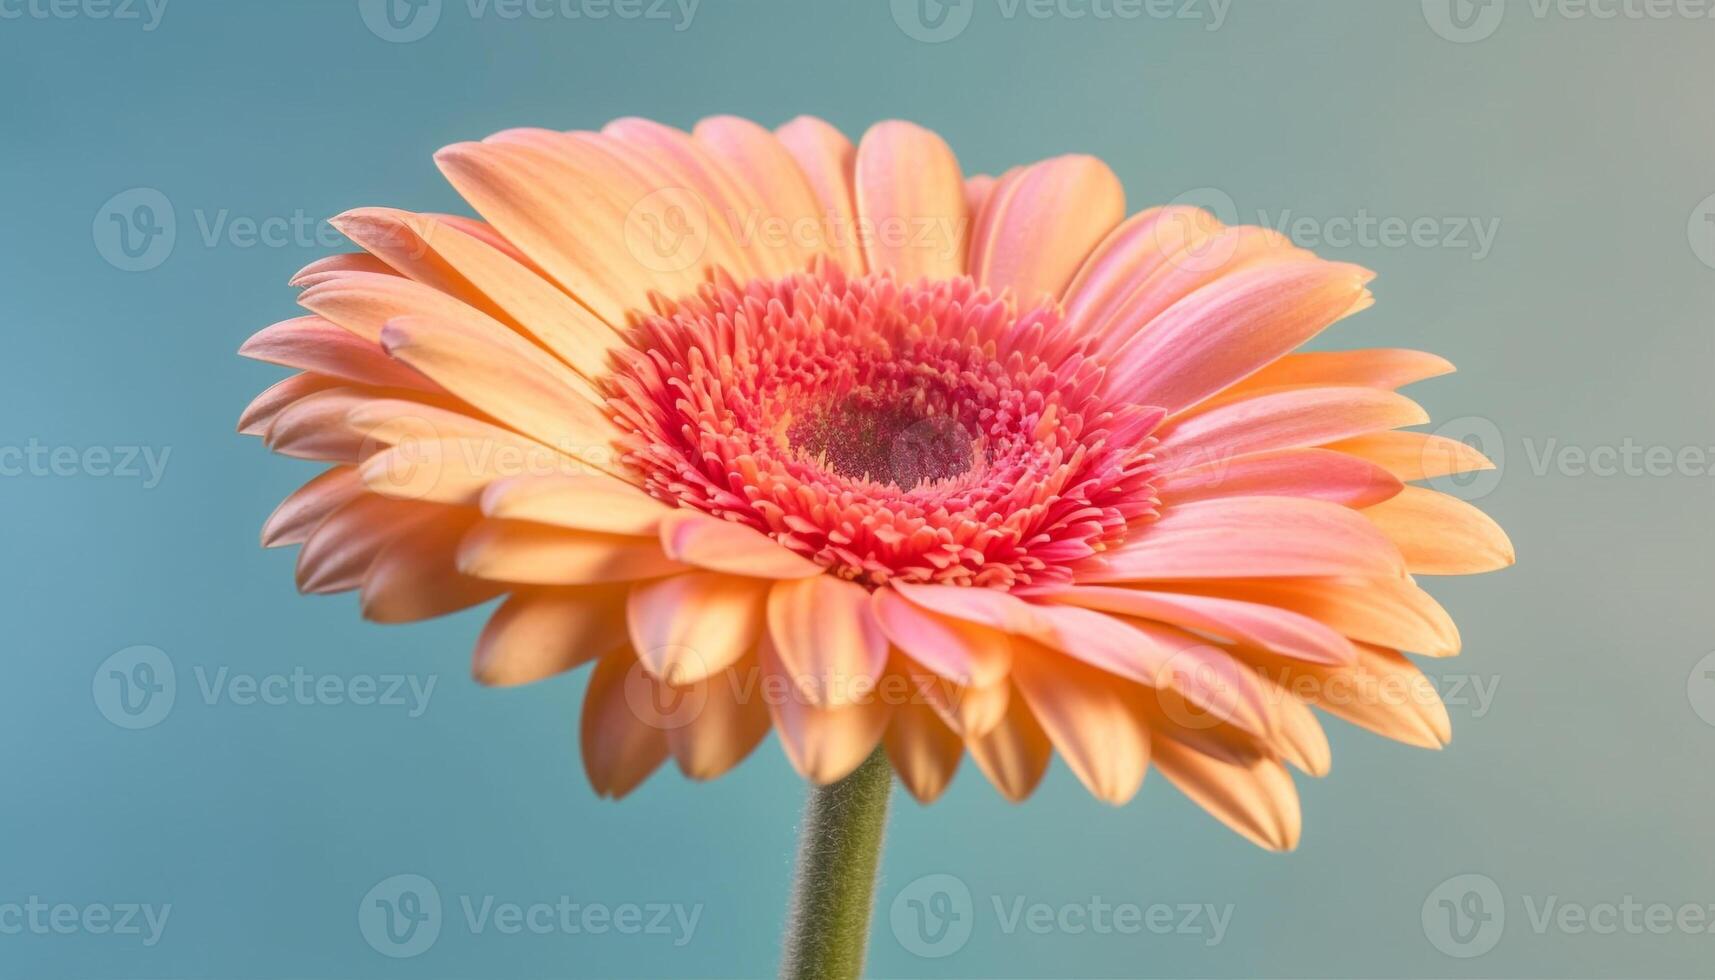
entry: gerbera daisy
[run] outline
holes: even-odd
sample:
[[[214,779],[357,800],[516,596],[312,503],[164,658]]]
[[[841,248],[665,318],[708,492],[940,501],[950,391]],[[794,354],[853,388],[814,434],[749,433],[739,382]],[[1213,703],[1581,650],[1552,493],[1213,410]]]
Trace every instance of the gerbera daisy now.
[[[1452,369],[1439,356],[1403,350],[1292,353],[1328,326],[1371,305],[1368,270],[1321,259],[1262,227],[1226,227],[1198,209],[1165,206],[1126,217],[1120,180],[1096,158],[1064,155],[994,177],[966,176],[944,140],[908,122],[878,123],[855,145],[824,121],[802,117],[774,131],[725,116],[683,131],[632,118],[593,132],[514,130],[440,151],[436,162],[481,218],[360,208],[333,222],[364,250],[315,262],[293,280],[310,315],[265,328],[241,352],[301,371],[258,397],[240,423],[278,452],[334,464],[283,503],[264,528],[265,545],[301,544],[297,582],[306,593],[360,589],[364,615],[384,623],[422,619],[503,597],[475,650],[475,677],[487,684],[527,683],[594,661],[580,722],[584,765],[596,792],[623,797],[667,759],[698,780],[728,771],[774,730],[794,768],[818,785],[842,780],[878,748],[915,798],[934,800],[967,754],[1008,800],[1029,796],[1056,751],[1092,794],[1117,805],[1133,797],[1150,766],[1239,833],[1268,848],[1293,848],[1301,822],[1289,766],[1320,776],[1330,763],[1315,707],[1401,741],[1434,747],[1449,739],[1448,717],[1427,681],[1402,653],[1455,654],[1455,625],[1412,576],[1489,571],[1513,560],[1504,533],[1470,505],[1413,483],[1489,465],[1464,444],[1413,431],[1427,415],[1396,388]]]

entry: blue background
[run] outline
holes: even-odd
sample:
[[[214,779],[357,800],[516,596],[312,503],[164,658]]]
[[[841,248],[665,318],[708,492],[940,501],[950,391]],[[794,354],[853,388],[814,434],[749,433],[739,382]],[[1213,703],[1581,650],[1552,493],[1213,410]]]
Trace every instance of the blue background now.
[[[1332,346],[1418,345],[1450,357],[1463,371],[1413,390],[1439,419],[1476,418],[1507,458],[1480,503],[1512,533],[1521,563],[1497,576],[1429,583],[1462,624],[1465,655],[1429,669],[1467,687],[1446,752],[1410,750],[1332,721],[1333,775],[1301,782],[1307,831],[1296,855],[1260,852],[1193,808],[1156,774],[1123,810],[1095,804],[1059,764],[1027,806],[1007,806],[968,765],[936,807],[896,799],[870,965],[879,977],[1685,976],[1709,969],[1715,935],[1536,930],[1528,912],[1546,902],[1715,904],[1715,850],[1708,846],[1715,693],[1695,665],[1715,647],[1710,468],[1595,476],[1557,455],[1566,447],[1715,447],[1710,391],[1715,245],[1696,210],[1715,189],[1715,19],[1574,16],[1513,1],[1490,37],[1456,44],[1415,1],[1236,2],[1215,31],[1206,0],[1179,17],[1037,17],[1000,0],[962,0],[969,26],[946,43],[920,43],[883,2],[704,0],[691,21],[506,17],[448,0],[431,32],[402,44],[368,29],[354,0],[171,0],[156,24],[7,0],[0,26],[1,447],[146,447],[171,453],[160,482],[83,472],[0,477],[0,606],[6,621],[0,724],[7,787],[0,808],[0,903],[172,904],[160,942],[102,934],[0,934],[0,975],[24,977],[752,977],[773,973],[802,787],[772,741],[729,778],[697,786],[665,771],[620,805],[592,798],[573,739],[584,674],[507,692],[478,688],[465,674],[480,612],[404,628],[362,623],[351,598],[298,598],[288,551],[263,552],[256,531],[279,498],[314,472],[233,433],[238,410],[280,372],[233,356],[250,332],[295,313],[286,277],[329,247],[315,223],[358,204],[463,211],[429,161],[435,148],[515,125],[588,128],[634,113],[683,125],[725,111],[773,124],[808,111],[856,135],[877,118],[908,116],[944,134],[973,173],[1074,149],[1102,155],[1125,180],[1133,208],[1216,187],[1251,221],[1289,209],[1330,235],[1340,215],[1499,221],[1493,248],[1312,244],[1379,270],[1378,306],[1326,338]],[[680,948],[660,936],[472,934],[457,902],[500,900],[703,904],[693,940]],[[413,675],[438,682],[420,718],[386,705],[205,703],[197,671],[237,674]],[[1005,932],[993,909],[1001,903],[1209,903],[1233,909],[1225,936]],[[439,940],[416,959],[388,959],[365,942],[356,913],[370,887],[400,872],[426,876],[447,905]],[[972,893],[970,942],[944,958],[920,958],[889,928],[889,906],[921,874],[952,874]],[[1426,897],[1449,877],[1486,875],[1505,896],[1505,935],[1481,958],[1448,957],[1423,922]],[[177,700],[158,726],[127,731],[99,711],[99,664],[135,644],[160,648],[176,668]],[[104,202],[135,187],[158,190],[177,219],[173,251],[144,272],[118,269]],[[269,244],[232,236],[230,221],[300,218],[309,231]],[[1485,711],[1469,700],[1473,678],[1495,692]]]

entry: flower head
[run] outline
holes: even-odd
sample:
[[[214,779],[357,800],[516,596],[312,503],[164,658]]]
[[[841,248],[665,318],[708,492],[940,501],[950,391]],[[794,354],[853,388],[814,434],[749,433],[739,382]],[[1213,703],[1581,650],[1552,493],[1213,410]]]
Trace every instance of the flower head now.
[[[598,793],[624,796],[669,757],[695,779],[721,775],[775,730],[794,767],[821,784],[844,777],[881,743],[908,790],[926,802],[941,794],[965,752],[1008,799],[1030,795],[1055,751],[1101,800],[1129,800],[1151,766],[1236,830],[1270,848],[1296,844],[1300,814],[1288,766],[1320,776],[1330,759],[1314,707],[1411,744],[1443,745],[1449,721],[1432,687],[1402,653],[1455,654],[1456,628],[1411,576],[1486,571],[1512,561],[1505,534],[1471,506],[1412,483],[1490,465],[1464,444],[1405,429],[1428,419],[1397,387],[1451,370],[1436,356],[1401,350],[1293,353],[1327,326],[1370,305],[1367,270],[1320,259],[1266,229],[1226,226],[1195,208],[1160,207],[1126,218],[1119,180],[1094,158],[1063,156],[993,177],[966,177],[943,140],[910,123],[879,123],[855,146],[827,124],[803,117],[772,132],[736,118],[713,118],[688,134],[642,120],[618,120],[599,133],[516,130],[441,151],[440,168],[483,219],[363,208],[335,221],[364,251],[315,262],[294,280],[309,315],[263,329],[242,353],[299,370],[254,401],[239,425],[278,452],[334,464],[283,503],[263,530],[266,545],[301,544],[297,580],[307,593],[360,589],[364,614],[383,623],[422,619],[504,597],[477,645],[474,674],[486,684],[523,684],[594,661],[580,724],[585,768]]]

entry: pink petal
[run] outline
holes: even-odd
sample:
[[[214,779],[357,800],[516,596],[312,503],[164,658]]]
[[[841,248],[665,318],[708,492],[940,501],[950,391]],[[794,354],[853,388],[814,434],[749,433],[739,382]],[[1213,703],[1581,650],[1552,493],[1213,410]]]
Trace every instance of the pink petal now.
[[[1227,598],[1099,586],[1077,586],[1048,596],[1054,602],[1163,622],[1204,633],[1250,643],[1295,659],[1331,664],[1350,663],[1357,658],[1357,650],[1345,636],[1321,622],[1303,614],[1273,606]]]
[[[1353,307],[1373,274],[1357,266],[1319,261],[1271,262],[1227,276],[1198,290],[1159,315],[1116,353],[1109,364],[1108,383],[1133,401],[1177,411],[1246,377],[1309,340]]]
[[[1245,496],[1288,496],[1321,499],[1357,509],[1379,503],[1399,493],[1404,484],[1382,467],[1357,457],[1323,449],[1290,449],[1244,455],[1227,460],[1176,470],[1165,475],[1155,487],[1163,504],[1169,506],[1222,497]]]
[[[1022,169],[1001,181],[983,209],[971,242],[970,271],[975,279],[995,293],[1010,289],[1025,308],[1045,297],[1058,298],[1088,254],[1124,216],[1124,191],[1118,179],[1104,163],[1090,156],[1069,155],[1051,159]]]
[[[948,279],[965,273],[970,220],[959,163],[944,139],[909,122],[891,121],[876,124],[862,137],[856,156],[856,193],[859,218],[873,234],[866,236],[865,249],[871,271],[889,271],[901,283],[911,283],[923,278]]]
[[[1325,501],[1278,497],[1212,499],[1171,508],[1158,521],[1140,528],[1118,548],[1102,555],[1078,576],[1081,583],[1234,577],[1373,576],[1404,574],[1404,566],[1398,548],[1360,513]]]

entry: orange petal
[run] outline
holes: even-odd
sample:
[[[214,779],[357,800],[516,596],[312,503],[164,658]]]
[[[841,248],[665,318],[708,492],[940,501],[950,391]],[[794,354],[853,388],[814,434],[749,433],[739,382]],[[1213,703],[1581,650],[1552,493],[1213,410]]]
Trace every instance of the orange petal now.
[[[602,658],[593,672],[587,688],[580,723],[581,754],[589,781],[599,796],[620,799],[640,785],[668,756],[668,746],[664,732],[641,719],[635,710],[627,691],[628,676],[636,670],[636,660],[629,650],[621,649]]]
[[[776,277],[803,270],[793,262],[792,253],[760,235],[746,234],[746,217],[760,214],[762,203],[706,144],[681,131],[650,120],[632,117],[615,120],[603,128],[602,134],[640,154],[659,168],[671,185],[659,200],[666,207],[653,209],[653,219],[671,219],[668,207],[679,206],[690,219],[681,233],[700,231],[705,218],[708,229],[707,258],[720,261],[730,274],[742,280],[758,276]],[[686,243],[668,241],[668,256],[682,260],[695,257],[697,240]]]
[[[242,435],[265,436],[278,414],[290,405],[312,394],[347,384],[344,380],[316,374],[300,373],[277,382],[258,395],[241,414],[237,431]]]
[[[876,619],[889,640],[917,662],[960,686],[990,687],[1004,680],[1010,665],[1011,651],[1007,633],[967,621],[936,614],[905,599],[891,588],[881,588],[872,595],[871,601]]]
[[[822,567],[788,550],[770,537],[750,527],[688,509],[680,509],[662,516],[660,524],[661,545],[667,555],[677,561],[703,568],[738,575],[775,579],[794,579],[821,576],[825,571]]]
[[[384,390],[343,386],[324,389],[305,396],[280,409],[269,424],[263,441],[271,451],[297,458],[329,462],[356,463],[368,446],[363,434],[347,424],[349,412]]]
[[[344,213],[330,222],[353,240],[387,258],[408,275],[431,286],[472,298],[487,314],[519,326],[587,379],[599,378],[606,371],[610,352],[624,345],[621,337],[609,324],[511,256],[441,217],[380,208],[365,208]]]
[[[1355,640],[1441,657],[1458,654],[1461,641],[1454,621],[1438,603],[1409,579],[1391,576],[1371,579],[1332,580],[1304,579],[1244,580],[1238,579],[1177,583],[1151,583],[1150,589],[1214,595],[1289,609],[1319,621]]]
[[[327,470],[295,491],[281,502],[265,523],[261,535],[261,545],[269,548],[302,543],[327,515],[355,499],[365,491],[354,466],[337,466]]]
[[[534,446],[526,439],[497,429],[505,441],[498,446],[493,440],[462,438],[411,441],[371,455],[358,468],[366,487],[375,493],[398,499],[421,500],[460,505],[475,505],[488,485],[505,478],[511,470],[502,460],[535,454],[554,455],[544,447]]]
[[[810,578],[775,582],[767,597],[767,618],[771,645],[788,677],[799,686],[811,704],[829,707],[853,703],[871,696],[888,660],[888,643],[870,607],[868,592],[855,583],[823,575]]]
[[[409,317],[390,320],[383,332],[382,343],[392,355],[416,368],[485,413],[544,444],[610,472],[618,467],[618,453],[613,444],[619,432],[609,417],[579,389],[576,376],[564,365],[493,320],[430,320]]]
[[[1273,661],[1259,662],[1259,669],[1284,691],[1340,718],[1391,739],[1417,747],[1438,749],[1451,742],[1451,721],[1434,683],[1406,658],[1395,651],[1361,644],[1359,660],[1352,665],[1328,666]]]
[[[973,759],[993,785],[1010,801],[1018,802],[1028,797],[1040,782],[1046,771],[1052,752],[1050,741],[1021,694],[1009,698],[1007,712],[1002,721],[985,735],[967,738],[967,746]]]
[[[1365,459],[1383,467],[1400,480],[1408,482],[1433,479],[1438,477],[1494,469],[1494,463],[1476,449],[1461,441],[1429,433],[1400,431],[1374,433],[1328,444],[1325,448]]]
[[[912,583],[894,581],[889,586],[918,606],[949,617],[984,625],[1006,633],[1029,634],[1041,627],[1034,606],[1011,594],[991,589]]]
[[[1110,674],[1156,690],[1156,699],[1181,719],[1206,723],[1208,715],[1256,735],[1265,730],[1263,694],[1250,671],[1226,652],[1185,631],[1155,623],[1133,620],[1072,606],[1045,605],[1037,609],[1047,626],[1033,637],[1048,646]]]
[[[378,343],[387,320],[402,316],[428,316],[446,320],[486,316],[453,296],[396,274],[353,272],[327,278],[306,289],[298,298],[299,304],[365,340]]]
[[[1245,380],[1240,387],[1250,389],[1295,386],[1357,385],[1394,390],[1416,382],[1452,373],[1456,368],[1444,358],[1427,352],[1404,349],[1379,348],[1294,353],[1280,359]]]
[[[396,271],[377,257],[366,252],[329,255],[312,261],[291,277],[287,284],[295,288],[307,288],[328,280],[337,279],[348,273],[356,272],[374,274],[396,275]]]
[[[628,218],[656,192],[670,188],[651,187],[610,154],[568,139],[549,149],[499,141],[455,144],[435,154],[444,175],[484,218],[525,253],[567,291],[608,324],[622,328],[633,311],[645,309],[651,288],[670,295],[685,295],[697,286],[688,264],[645,266],[631,249],[638,243],[628,238]]]
[[[1331,769],[1331,749],[1324,730],[1312,711],[1304,703],[1284,692],[1270,697],[1273,742],[1279,750],[1283,760],[1312,776],[1325,776]]]
[[[684,566],[664,556],[656,539],[573,531],[520,522],[484,519],[466,535],[457,557],[461,572],[497,581],[543,585],[584,585],[652,578],[687,570]]]
[[[457,518],[439,520],[393,541],[374,558],[362,580],[360,596],[363,617],[379,623],[407,623],[444,615],[493,599],[504,591],[501,585],[465,576],[457,572],[454,560],[458,542],[474,518],[474,513]]]
[[[928,804],[939,798],[951,780],[963,755],[963,742],[959,735],[942,722],[935,711],[926,705],[907,703],[896,707],[884,737],[884,743],[893,768],[909,792],[921,803]]]
[[[1389,500],[1361,512],[1397,544],[1411,573],[1437,575],[1471,574],[1492,571],[1512,565],[1516,559],[1514,549],[1502,528],[1470,503],[1430,489],[1413,486]]]
[[[769,588],[767,581],[739,578],[718,573],[694,572],[632,586],[628,605],[628,620],[632,644],[645,668],[669,685],[680,686],[695,683],[727,669],[756,644],[764,627]]]
[[[482,502],[484,513],[491,517],[537,522],[564,528],[622,534],[648,535],[657,533],[662,520],[673,510],[626,482],[586,468],[583,472],[536,476],[513,477],[494,484],[484,494]]]
[[[443,516],[444,507],[363,494],[336,510],[320,523],[305,542],[298,556],[296,578],[299,590],[307,594],[320,594],[350,590],[358,587],[375,556],[399,537]]]
[[[934,674],[901,654],[895,672],[907,678],[910,685],[910,701],[928,706],[950,728],[968,738],[987,734],[1004,719],[1011,694],[1011,679],[1004,679],[987,687],[962,687]]]
[[[1314,255],[1293,245],[1285,236],[1271,229],[1251,226],[1226,227],[1205,212],[1169,208],[1150,234],[1171,240],[1174,247],[1161,256],[1146,279],[1132,281],[1125,297],[1105,323],[1092,325],[1088,328],[1095,341],[1094,353],[1109,357],[1156,329],[1158,319],[1179,304],[1214,285],[1271,266],[1320,262]]]
[[[242,356],[265,362],[343,379],[359,384],[387,387],[415,388],[433,392],[441,391],[439,386],[411,368],[395,360],[375,341],[367,340],[320,316],[305,316],[277,323],[263,329],[246,340],[237,352]]]
[[[768,641],[762,644],[762,663],[766,682],[770,683],[771,693],[766,699],[788,759],[801,775],[820,786],[835,782],[857,768],[871,753],[880,740],[891,716],[891,706],[879,697],[871,697],[862,703],[836,707],[822,707],[810,703],[803,697],[797,678],[781,664]]]
[[[1026,644],[1014,661],[1013,678],[1031,711],[1072,771],[1094,796],[1108,803],[1120,806],[1133,797],[1142,784],[1149,760],[1149,737],[1130,708],[1118,678],[1031,644]]]
[[[1290,775],[1279,762],[1262,757],[1242,766],[1200,753],[1166,736],[1152,741],[1152,760],[1165,777],[1201,807],[1255,844],[1274,851],[1292,851],[1298,844],[1302,823],[1298,797]]]
[[[685,718],[684,723],[671,725],[665,730],[669,746],[682,772],[691,779],[710,780],[724,774],[748,756],[772,729],[772,719],[764,700],[756,693],[759,667],[754,656],[746,658],[724,672],[694,685],[684,697],[693,699],[691,706],[674,713]]]
[[[473,660],[473,675],[482,685],[511,686],[542,680],[614,651],[627,641],[625,614],[626,587],[608,585],[561,589],[529,589],[518,592],[501,605],[480,634]]]

